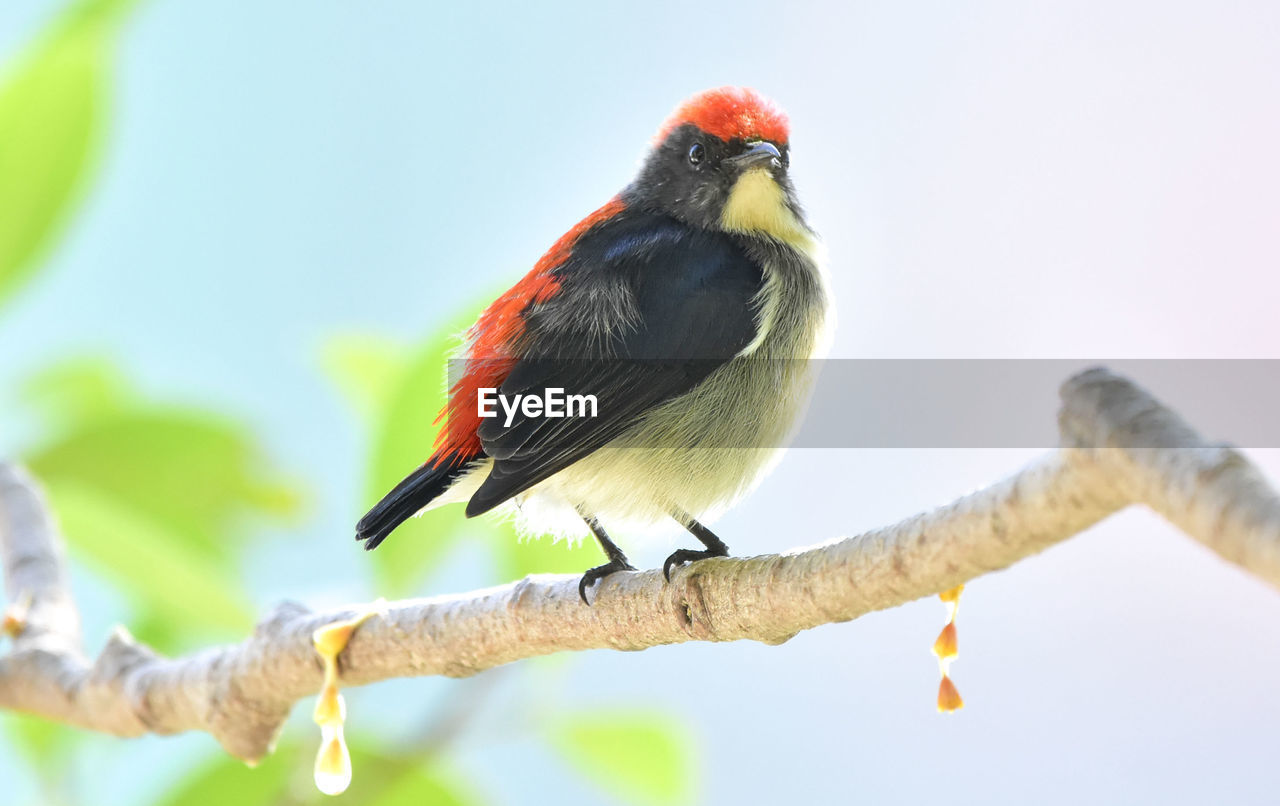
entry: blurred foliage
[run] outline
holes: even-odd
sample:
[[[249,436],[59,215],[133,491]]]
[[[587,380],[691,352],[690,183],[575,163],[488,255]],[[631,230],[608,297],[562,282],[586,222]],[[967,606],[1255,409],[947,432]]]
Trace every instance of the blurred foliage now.
[[[243,422],[203,408],[162,405],[143,398],[114,364],[99,358],[81,358],[44,369],[17,390],[17,403],[34,412],[43,431],[21,458],[44,483],[73,555],[125,597],[134,609],[132,632],[162,652],[181,652],[210,637],[240,637],[254,620],[239,567],[250,537],[263,525],[290,523],[301,509],[299,486],[270,469],[259,441]],[[74,5],[0,76],[0,306],[34,275],[84,190],[104,127],[111,54],[119,24],[133,0],[85,0]],[[430,456],[446,391],[445,361],[474,314],[451,321],[417,347],[406,347],[369,334],[335,335],[324,349],[323,366],[369,432],[371,447],[363,499],[369,505]],[[545,737],[572,766],[621,801],[644,805],[686,803],[692,795],[691,745],[678,719],[649,711],[630,710],[571,715],[557,720]],[[409,521],[386,545],[370,555],[378,595],[412,594],[467,539],[480,540],[502,580],[540,572],[579,572],[598,561],[596,546],[517,539],[511,524],[491,519],[468,520],[454,507]],[[448,762],[449,747],[392,747],[375,734],[351,737],[355,778],[344,800],[374,806],[468,806],[487,800]],[[160,806],[311,804],[329,800],[311,784],[314,746],[287,737],[274,754],[253,770],[219,751],[159,798]],[[67,727],[16,714],[3,714],[4,729],[39,779],[46,803],[71,802],[81,734]]]
[[[99,358],[81,357],[45,368],[36,376],[27,380],[18,392],[20,403],[38,413],[46,426],[55,431],[74,427],[77,423],[118,411],[128,399],[127,383],[122,374],[114,365]]]
[[[550,740],[567,760],[602,788],[626,802],[644,806],[664,806],[692,802],[693,796],[692,741],[688,739],[684,726],[670,716],[648,710],[599,709],[563,717],[552,728]]]
[[[433,423],[444,402],[447,382],[441,357],[453,346],[455,335],[470,322],[456,321],[415,351],[359,335],[345,335],[332,338],[325,349],[325,364],[335,382],[356,411],[363,412],[370,431],[371,449],[363,500],[369,507],[430,456],[437,428]],[[439,565],[464,531],[464,521],[453,513],[437,510],[408,521],[370,557],[380,594],[395,597],[407,596],[419,584],[428,568]]]
[[[361,421],[372,431],[381,421],[388,402],[404,371],[405,349],[391,339],[371,334],[352,332],[333,335],[323,347],[321,360],[324,370]]]
[[[261,476],[260,450],[242,425],[210,412],[135,404],[119,410],[106,409],[100,415],[88,412],[47,444],[32,451],[25,461],[47,482],[71,478],[100,489],[148,516],[169,531],[179,533],[208,560],[224,565],[234,556],[234,543],[243,541],[243,532],[234,528],[238,516],[250,510],[273,516],[288,516],[298,511],[298,493],[282,480]]]
[[[312,749],[293,743],[284,743],[257,767],[251,768],[228,756],[220,755],[198,768],[187,778],[158,800],[156,806],[269,806],[273,804],[299,806],[334,802],[332,798],[319,792],[311,782]],[[472,806],[486,802],[463,778],[438,759],[417,753],[385,754],[360,749],[378,745],[375,737],[356,737],[352,742],[352,763],[357,773],[341,799],[362,806]]]
[[[158,799],[157,806],[263,806],[293,802],[288,796],[290,781],[300,766],[301,753],[296,745],[282,743],[274,753],[252,768],[234,758],[220,753],[195,769],[173,789]],[[318,798],[325,797],[311,787]]]
[[[66,220],[84,184],[101,131],[110,53],[118,23],[133,0],[91,0],[74,5],[64,17],[5,73],[0,90],[0,305],[36,270],[37,259]]]
[[[75,750],[81,736],[79,732],[71,728],[26,714],[17,713],[6,715],[5,726],[21,754],[36,774],[40,782],[46,801],[53,803],[67,800],[68,775],[76,757]]]
[[[168,532],[108,494],[79,483],[56,478],[47,482],[48,492],[75,555],[119,582],[129,582],[124,589],[141,611],[156,611],[196,632],[219,631],[227,635],[244,632],[253,625],[251,614],[231,575],[216,572],[204,565],[175,532]],[[171,651],[183,647],[160,647]]]
[[[82,359],[38,375],[23,392],[26,403],[38,403],[53,435],[22,458],[45,485],[74,555],[118,584],[141,614],[164,614],[164,620],[142,620],[139,636],[163,650],[176,650],[177,631],[164,629],[164,622],[182,624],[185,641],[198,640],[202,634],[237,635],[252,626],[252,616],[238,576],[238,556],[254,521],[287,518],[298,511],[300,496],[295,487],[274,476],[264,476],[262,451],[244,426],[214,412],[158,406],[137,399],[114,368],[102,361]]]

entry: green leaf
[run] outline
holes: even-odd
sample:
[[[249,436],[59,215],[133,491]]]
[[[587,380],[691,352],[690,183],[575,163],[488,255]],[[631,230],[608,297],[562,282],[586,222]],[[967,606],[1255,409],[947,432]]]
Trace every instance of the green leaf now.
[[[363,802],[373,806],[473,806],[482,800],[457,776],[449,774],[437,765],[423,766],[421,762],[410,762],[406,774],[392,779],[378,796]]]
[[[83,357],[64,362],[42,370],[23,384],[19,400],[26,406],[36,412],[54,427],[68,428],[119,411],[130,397],[126,384],[119,370],[107,360],[96,357]]]
[[[200,412],[169,409],[130,409],[88,421],[26,459],[33,472],[50,483],[64,479],[88,486],[114,497],[191,546],[206,558],[228,566],[245,530],[237,528],[243,515],[253,512],[283,517],[295,513],[299,507],[298,494],[280,480],[261,478],[261,461],[250,437],[235,423]]]
[[[348,735],[353,775],[350,787],[340,797],[347,802],[364,806],[474,806],[483,801],[472,787],[433,754],[425,754],[409,748],[392,753],[378,747],[379,741],[374,735]],[[332,799],[319,793],[314,787],[309,787],[299,801],[316,804],[331,803]],[[309,745],[311,754],[318,748],[320,739],[317,735],[314,746]],[[295,788],[295,796],[302,794]]]
[[[195,645],[196,631],[188,630],[186,626],[170,620],[166,613],[152,609],[140,609],[131,616],[128,627],[130,633],[138,642],[166,653],[175,654]]]
[[[342,333],[329,338],[322,349],[321,364],[326,373],[359,417],[370,425],[376,424],[382,417],[405,368],[406,350],[389,339],[377,335],[361,333]]]
[[[74,555],[115,579],[129,582],[122,591],[149,615],[162,614],[165,619],[182,625],[184,630],[205,630],[241,634],[253,625],[251,611],[234,577],[215,568],[191,548],[193,544],[178,537],[121,498],[68,477],[54,476],[45,479],[48,492]]]
[[[319,792],[312,783],[312,764],[321,739],[315,732],[308,732],[301,740],[287,739],[254,769],[222,753],[197,768],[155,802],[155,806],[268,806],[272,804],[326,804],[341,802],[372,806],[473,806],[483,802],[462,778],[433,758],[424,758],[419,754],[391,755],[364,748],[378,741],[372,736],[349,736],[353,775],[350,788],[336,800]]]
[[[637,710],[610,710],[578,714],[567,718],[553,726],[550,738],[553,744],[570,763],[596,784],[621,800],[642,806],[691,803],[694,791],[692,745],[685,728],[673,718],[659,713]]]
[[[476,317],[472,314],[452,322],[407,357],[386,400],[381,423],[375,435],[369,489],[370,499],[375,500],[424,462],[431,455],[438,426],[434,421],[446,401],[448,360],[458,341],[458,334],[465,330]]]
[[[188,777],[156,801],[157,806],[266,806],[293,801],[284,799],[291,776],[301,762],[300,754],[294,746],[284,746],[252,768],[232,757],[220,752],[208,762],[196,767]]]
[[[129,2],[82,2],[67,13],[59,23],[11,67],[0,84],[0,303],[32,275],[39,257],[68,216],[82,189],[100,133],[105,104],[104,88],[116,23]]]
[[[15,711],[3,714],[3,723],[14,740],[12,744],[30,761],[43,770],[49,771],[59,768],[67,759],[68,753],[81,734],[63,725],[35,716]]]
[[[475,319],[475,313],[453,321],[407,358],[386,400],[374,438],[366,500],[370,506],[431,456],[438,427],[434,421],[446,401],[447,361],[461,334]],[[412,592],[430,566],[440,563],[461,534],[470,526],[456,508],[432,511],[404,523],[393,537],[372,553],[380,594],[392,597],[402,596]]]
[[[252,624],[236,568],[237,550],[249,535],[249,518],[288,516],[298,510],[298,492],[273,476],[265,475],[258,445],[240,424],[197,410],[139,406],[117,371],[103,360],[84,359],[48,372],[27,389],[27,402],[55,411],[56,438],[25,456],[25,462],[45,484],[74,553],[120,586],[139,610],[137,621],[141,637],[163,649],[180,648],[202,632],[241,632]]]
[[[10,738],[9,745],[18,751],[20,764],[25,761],[38,778],[41,797],[49,803],[70,803],[68,782],[78,755],[76,751],[84,734],[67,726],[32,715],[16,712],[0,713],[0,725]]]

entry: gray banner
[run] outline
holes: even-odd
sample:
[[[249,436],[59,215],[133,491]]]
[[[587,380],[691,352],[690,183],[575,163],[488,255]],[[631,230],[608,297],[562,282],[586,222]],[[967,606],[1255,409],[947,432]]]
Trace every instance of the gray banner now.
[[[1253,448],[1280,448],[1280,360],[1257,359],[1225,360],[1057,360],[1021,359],[973,360],[829,359],[802,368],[817,372],[812,397],[789,446],[796,448],[1047,448],[1057,445],[1057,389],[1066,378],[1090,366],[1105,366],[1134,380],[1189,420],[1207,438]],[[638,390],[669,382],[677,383],[684,373],[700,378],[719,366],[695,361],[568,361],[540,361],[536,384],[501,391],[541,395],[547,387],[562,389],[563,396],[596,395],[596,418],[606,423],[611,411],[622,412]],[[470,377],[506,378],[506,362],[472,363]],[[590,416],[590,407],[570,407],[552,402],[551,410],[563,418]],[[766,448],[780,445],[754,442],[740,434],[734,443],[715,446],[727,448]],[[451,362],[451,386],[463,375],[464,362]],[[489,396],[490,411],[505,421],[503,405]],[[760,375],[783,375],[776,365]],[[517,410],[514,419],[528,419],[524,408]]]

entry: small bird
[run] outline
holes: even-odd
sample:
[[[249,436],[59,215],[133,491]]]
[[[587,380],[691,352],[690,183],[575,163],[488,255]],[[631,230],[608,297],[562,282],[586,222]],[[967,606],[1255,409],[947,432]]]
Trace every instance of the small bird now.
[[[589,586],[613,572],[635,570],[603,527],[648,530],[674,519],[701,543],[702,549],[677,549],[663,564],[666,579],[676,565],[729,554],[727,545],[704,524],[746,494],[772,466],[805,407],[814,377],[814,359],[825,352],[834,318],[816,235],[806,223],[789,175],[789,120],[776,106],[751,89],[724,87],[703,92],[681,104],[659,130],[633,182],[557,240],[527,275],[486,309],[465,336],[433,455],[385,496],[358,522],[355,538],[373,550],[407,517],[445,504],[466,502],[467,518],[499,508],[512,512],[527,533],[577,536],[592,532],[609,561],[585,572],[578,587],[585,603]],[[579,396],[577,416],[550,416],[555,393]],[[497,406],[495,395],[517,400]]]

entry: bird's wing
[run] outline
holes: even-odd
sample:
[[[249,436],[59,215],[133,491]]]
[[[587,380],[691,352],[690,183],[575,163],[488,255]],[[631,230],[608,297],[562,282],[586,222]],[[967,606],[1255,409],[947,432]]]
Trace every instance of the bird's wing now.
[[[554,418],[517,413],[508,425],[505,413],[484,420],[477,431],[485,453],[495,460],[490,475],[469,501],[467,516],[479,515],[555,474],[617,437],[647,411],[692,389],[715,369],[743,351],[758,334],[758,300],[764,280],[761,269],[736,242],[723,234],[694,229],[664,217],[636,214],[592,231],[575,245],[572,256],[555,272],[561,288],[554,297],[526,312],[524,351],[500,387],[502,395],[541,394],[554,387],[569,395],[596,395],[598,416]]]

